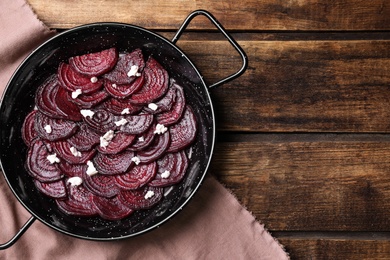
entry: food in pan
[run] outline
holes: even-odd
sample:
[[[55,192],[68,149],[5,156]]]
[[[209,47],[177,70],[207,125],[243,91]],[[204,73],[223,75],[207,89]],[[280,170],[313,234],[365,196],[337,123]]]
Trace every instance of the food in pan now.
[[[140,48],[129,52],[119,53],[115,47],[101,51],[73,57],[59,65],[57,72],[46,79],[36,91],[35,100],[36,108],[25,117],[21,136],[28,147],[26,167],[39,191],[55,200],[60,210],[67,214],[82,216],[98,216],[110,220],[117,220],[127,217],[135,211],[151,208],[162,200],[164,188],[174,185],[183,180],[189,164],[188,152],[197,135],[197,122],[191,106],[186,103],[184,90],[152,56],[145,58]]]

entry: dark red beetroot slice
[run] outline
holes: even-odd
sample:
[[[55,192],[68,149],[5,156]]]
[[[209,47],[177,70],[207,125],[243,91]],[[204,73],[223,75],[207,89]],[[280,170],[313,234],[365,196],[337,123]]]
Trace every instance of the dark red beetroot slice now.
[[[157,170],[157,164],[155,161],[148,164],[136,165],[129,171],[123,174],[117,175],[115,177],[116,184],[119,188],[127,190],[132,190],[137,189],[145,185],[156,176]]]
[[[42,140],[36,138],[31,145],[28,151],[27,159],[26,164],[28,172],[33,178],[38,180],[42,182],[49,182],[56,181],[62,178],[63,175],[61,171],[58,167],[57,163],[50,164],[52,163],[46,157],[50,155],[47,149]]]
[[[97,196],[95,196],[93,200],[94,205],[97,209],[98,214],[103,218],[109,220],[119,220],[124,218],[130,215],[134,212],[134,210],[128,207],[119,200],[118,197],[108,198],[101,197]]]
[[[135,79],[132,83],[128,84],[119,84],[113,83],[108,80],[105,81],[104,85],[107,92],[111,95],[116,98],[123,99],[128,97],[132,94],[140,89],[143,85],[145,81],[144,75],[142,73],[140,76]]]
[[[104,89],[96,91],[90,94],[82,94],[80,95],[76,98],[72,98],[70,92],[68,92],[68,100],[75,104],[80,108],[84,109],[87,108],[91,108],[96,106],[101,103],[109,97],[109,95]]]
[[[109,142],[108,146],[104,147],[98,146],[98,151],[104,154],[116,154],[121,152],[131,145],[131,144],[134,140],[136,136],[135,135],[131,135],[120,132],[119,132],[115,134],[113,139]]]
[[[72,164],[84,164],[93,157],[96,152],[94,149],[89,151],[82,152],[78,151],[79,153],[76,157],[71,151],[71,144],[70,144],[66,141],[59,141],[51,143],[52,149],[56,152],[57,156],[66,161]]]
[[[87,164],[71,164],[65,161],[61,161],[58,165],[62,172],[62,173],[68,177],[78,177],[83,178],[83,177],[86,172],[88,167]]]
[[[75,134],[78,129],[78,127],[75,122],[63,119],[59,119],[51,118],[42,113],[38,112],[35,115],[35,129],[38,135],[45,140],[54,141],[65,139]],[[51,132],[48,133],[44,127],[50,126]]]
[[[86,124],[82,124],[77,132],[68,139],[68,142],[79,151],[89,151],[96,145],[100,142],[100,135],[95,132],[89,128]]]
[[[24,142],[27,146],[30,146],[32,142],[38,135],[35,129],[35,116],[37,112],[37,110],[33,110],[27,115],[23,123],[22,128],[21,135],[22,133],[22,138]]]
[[[158,171],[156,177],[148,184],[149,186],[164,187],[168,186],[173,185],[180,182],[184,177],[188,167],[188,158],[183,150],[176,153],[168,153],[163,157],[157,161],[158,167]],[[162,177],[165,171],[169,171],[169,176],[164,178]]]
[[[158,187],[153,187],[145,186],[141,188],[136,190],[123,190],[119,193],[118,197],[121,202],[125,205],[136,210],[143,209],[147,209],[152,207],[155,205],[162,199],[163,195],[163,189]],[[145,198],[145,196],[148,192],[149,191],[150,191],[154,193],[150,198]]]
[[[97,214],[97,210],[93,202],[94,195],[83,186],[82,185],[78,186],[72,186],[68,184],[67,185],[68,199],[65,200],[61,199],[57,199],[56,202],[60,210],[69,215],[86,216],[93,216]]]
[[[65,185],[64,180],[60,179],[60,180],[52,182],[41,182],[37,180],[34,180],[34,183],[38,190],[47,196],[48,196],[55,199],[63,198],[67,198],[67,194]]]
[[[98,133],[101,134],[105,134],[108,130],[113,130],[117,127],[116,126],[114,122],[114,115],[102,109],[98,110],[94,111],[94,115],[91,117],[88,116],[84,118],[85,123]]]
[[[171,110],[157,115],[157,122],[166,126],[174,124],[182,117],[184,109],[185,109],[185,99],[184,92],[181,86],[180,86],[176,84],[172,87],[176,89],[177,96],[174,104]]]
[[[78,89],[80,89],[82,93],[91,93],[95,92],[102,87],[103,83],[101,79],[96,78],[96,82],[88,76],[81,74],[74,69],[69,65],[65,63],[61,63],[58,69],[58,78],[60,83],[62,87],[71,92],[75,91]]]
[[[178,123],[170,127],[169,130],[171,137],[171,143],[166,152],[175,152],[180,150],[186,147],[192,143],[195,139],[197,132],[197,125],[195,116],[190,107],[186,106],[183,117],[181,119]]]
[[[84,174],[83,183],[86,188],[93,193],[98,196],[107,198],[114,197],[119,192],[119,188],[116,185],[115,178],[111,176],[107,176],[99,174],[98,174],[91,176]]]
[[[131,102],[138,104],[147,104],[153,102],[161,97],[167,92],[169,84],[169,78],[168,73],[154,58],[150,57],[147,61],[143,72],[145,77],[145,82],[140,90],[131,96]]]
[[[103,74],[113,69],[116,64],[118,60],[118,53],[115,47],[98,52],[72,57],[69,60],[69,64],[78,72],[85,75],[92,76],[98,76]]]
[[[132,115],[137,113],[142,110],[143,107],[140,105],[131,104],[128,99],[123,100],[119,100],[114,98],[112,98],[104,102],[102,107],[104,107],[108,111],[114,114],[119,115],[123,114],[123,112],[126,108],[127,111],[128,112],[124,114],[128,114]]]
[[[130,167],[130,166],[134,164],[131,159],[134,157],[134,153],[130,151],[125,151],[119,154],[111,155],[99,153],[98,153],[93,160],[95,166],[97,170],[100,174],[112,175],[119,174],[126,172]]]
[[[158,114],[164,112],[170,111],[171,110],[174,103],[175,103],[176,97],[177,88],[173,85],[171,85],[164,97],[155,103],[157,107],[158,108],[154,110],[150,108],[147,106],[145,107],[145,111],[152,114]]]
[[[140,151],[137,153],[137,157],[139,158],[142,163],[148,163],[156,160],[162,156],[169,146],[170,144],[170,135],[168,131],[163,134],[155,136],[153,143],[147,149]]]
[[[55,100],[56,105],[58,110],[63,111],[61,112],[65,115],[65,119],[67,119],[75,121],[80,121],[82,120],[82,116],[80,112],[80,108],[75,104],[68,99],[68,91],[63,88],[59,88],[56,95]]]
[[[142,134],[138,135],[134,143],[127,148],[128,150],[135,151],[139,151],[146,148],[147,147],[153,142],[155,135],[154,131],[155,131],[156,126],[157,125],[153,124],[152,125],[147,131]]]
[[[127,121],[127,123],[119,128],[119,129],[125,133],[129,134],[133,134],[138,135],[136,134],[141,134],[148,130],[153,123],[153,115],[147,114],[144,114],[140,115],[129,115],[120,117],[116,117],[116,121],[118,121],[122,118],[125,118]]]
[[[134,76],[130,77],[127,75],[133,65],[138,66],[138,72],[142,71],[145,65],[145,63],[141,49],[137,49],[133,51],[134,52],[119,55],[118,61],[116,65],[113,70],[102,76],[105,78],[114,83],[119,84],[130,84],[138,77]]]

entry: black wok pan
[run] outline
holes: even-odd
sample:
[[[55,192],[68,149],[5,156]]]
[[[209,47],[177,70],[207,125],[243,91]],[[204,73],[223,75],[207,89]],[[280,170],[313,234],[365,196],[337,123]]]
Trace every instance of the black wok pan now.
[[[215,137],[215,121],[212,102],[209,95],[209,89],[220,85],[237,77],[243,73],[247,66],[247,59],[244,52],[210,13],[199,9],[188,16],[171,41],[146,29],[131,25],[118,23],[98,23],[85,25],[71,29],[57,35],[40,46],[29,55],[19,67],[10,80],[3,95],[0,108],[1,130],[1,147],[0,158],[4,176],[11,190],[22,205],[30,212],[32,216],[15,236],[5,244],[0,245],[0,249],[4,249],[12,245],[26,230],[37,219],[53,229],[75,237],[94,240],[113,240],[126,238],[141,234],[163,224],[183,208],[198,189],[208,169],[213,152]],[[35,92],[38,86],[50,75],[54,73],[60,62],[68,59],[69,57],[102,50],[115,46],[120,52],[141,48],[146,55],[151,55],[185,88],[186,100],[193,108],[197,118],[199,131],[193,150],[191,161],[185,180],[166,193],[162,202],[152,209],[137,212],[124,219],[117,221],[110,221],[97,217],[87,218],[67,215],[61,212],[52,200],[42,195],[35,187],[30,176],[24,168],[27,148],[24,144],[21,135],[21,129],[25,116],[33,109]],[[201,75],[195,66],[190,60],[175,44],[191,20],[198,15],[203,15],[211,21],[241,55],[242,59],[242,66],[240,70],[210,86],[206,85]]]

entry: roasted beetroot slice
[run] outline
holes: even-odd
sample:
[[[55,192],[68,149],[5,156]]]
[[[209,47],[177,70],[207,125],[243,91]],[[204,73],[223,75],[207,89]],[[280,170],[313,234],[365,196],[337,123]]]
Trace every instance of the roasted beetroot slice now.
[[[151,124],[153,125],[145,132],[137,136],[137,137],[134,143],[130,145],[127,149],[133,151],[139,151],[146,148],[147,147],[153,142],[155,135],[154,131],[155,131],[156,126],[155,124]]]
[[[134,164],[131,159],[134,157],[134,153],[130,151],[125,151],[119,154],[111,155],[99,153],[98,153],[93,160],[95,166],[97,170],[100,174],[111,175],[120,174],[126,172],[130,167],[130,166]]]
[[[135,92],[139,90],[143,85],[145,81],[145,77],[142,73],[140,76],[135,79],[132,83],[128,84],[119,84],[113,83],[108,80],[106,80],[104,85],[107,92],[114,97],[120,99],[124,99],[128,97]]]
[[[96,145],[100,142],[100,135],[95,132],[89,128],[86,124],[82,124],[77,132],[68,139],[68,142],[79,151],[89,151]]]
[[[140,105],[131,104],[128,99],[123,100],[119,100],[114,98],[111,98],[103,103],[102,107],[103,107],[108,111],[114,114],[119,115],[123,114],[124,109],[126,112],[125,114],[129,114],[132,115],[137,113],[142,110],[143,107]]]
[[[116,133],[113,139],[109,142],[108,146],[104,147],[98,146],[97,150],[101,153],[106,154],[115,154],[119,153],[123,151],[129,146],[132,144],[135,139],[136,135],[131,135],[121,132],[117,132],[119,133]]]
[[[58,110],[59,110],[65,115],[65,119],[71,120],[74,121],[80,121],[82,120],[82,116],[80,112],[80,108],[69,100],[69,95],[68,91],[63,88],[59,88],[56,95],[55,100],[56,105]]]
[[[103,89],[102,89],[95,92],[88,94],[82,94],[75,98],[71,98],[71,93],[68,93],[68,100],[75,104],[80,108],[82,109],[91,108],[96,106],[104,101],[109,98],[109,94]]]
[[[65,161],[61,161],[58,166],[64,175],[68,177],[78,177],[83,178],[83,177],[86,172],[88,167],[87,164],[71,164]]]
[[[117,62],[118,58],[118,53],[115,47],[98,52],[92,53],[71,57],[69,60],[69,64],[78,72],[85,75],[90,76],[98,76],[103,74],[113,69]]]
[[[196,118],[190,107],[187,105],[183,116],[178,123],[170,127],[169,130],[171,137],[171,143],[166,152],[175,152],[181,150],[189,145],[195,140],[197,132],[197,125]]]
[[[138,66],[138,71],[139,73],[144,69],[145,63],[143,55],[141,49],[137,49],[133,51],[134,52],[119,55],[118,61],[114,69],[102,76],[107,79],[113,83],[120,84],[130,84],[138,77],[134,76],[128,76],[128,72],[130,71],[132,66]]]
[[[96,83],[90,76],[87,76],[78,72],[69,65],[65,63],[61,63],[58,69],[58,78],[60,83],[62,87],[71,92],[75,91],[78,89],[80,89],[82,93],[91,93],[95,92],[102,87],[103,83],[102,79],[96,79]]]
[[[105,197],[107,198],[114,197],[119,191],[119,189],[116,185],[115,178],[111,176],[107,176],[99,174],[98,174],[91,176],[85,174],[83,179],[83,183],[86,188],[94,194],[101,197]]]
[[[119,197],[107,198],[96,196],[93,199],[93,203],[94,205],[97,209],[98,214],[104,219],[111,220],[119,220],[124,218],[130,215],[135,211],[124,204],[117,198]]]
[[[114,115],[102,109],[97,109],[99,110],[94,111],[94,115],[91,117],[84,117],[84,120],[86,124],[98,133],[101,134],[105,134],[107,131],[112,130],[116,128],[116,126],[114,122]]]
[[[26,164],[28,172],[33,178],[42,182],[49,182],[56,181],[62,178],[63,175],[61,171],[58,167],[57,163],[51,164],[47,158],[50,155],[47,149],[42,140],[36,138],[31,145],[28,151],[27,159]]]
[[[177,95],[176,100],[171,110],[168,111],[157,115],[157,122],[166,126],[168,126],[174,124],[182,117],[184,109],[185,109],[185,99],[184,92],[182,87],[176,84],[172,87],[176,89],[176,91]]]
[[[116,185],[120,188],[126,190],[132,190],[137,189],[145,185],[154,178],[155,178],[157,171],[157,164],[155,161],[148,164],[135,165],[131,170],[123,174],[117,175],[115,177]]]
[[[29,147],[34,139],[39,135],[35,129],[35,116],[37,112],[37,110],[33,110],[28,114],[24,120],[22,127],[22,131],[21,132],[24,143]]]
[[[79,151],[75,151],[77,154],[76,155],[71,152],[71,144],[70,144],[66,141],[59,141],[51,143],[52,149],[56,152],[57,156],[66,161],[72,164],[84,164],[91,159],[95,155],[96,151],[97,150],[92,150],[83,152]]]
[[[78,125],[75,122],[63,119],[57,119],[49,117],[38,111],[35,115],[35,129],[38,135],[43,139],[51,141],[63,140],[75,134],[78,129]],[[46,129],[49,125],[51,129]]]
[[[164,95],[167,91],[169,86],[169,76],[167,71],[153,58],[149,57],[148,61],[147,61],[143,72],[145,77],[145,82],[140,90],[132,95],[130,98],[131,102],[137,104],[147,104],[152,102],[158,99]]]
[[[170,145],[170,135],[168,131],[163,134],[155,136],[153,143],[148,148],[138,152],[137,156],[143,164],[144,163],[149,163],[156,160],[161,157]]]
[[[126,125],[120,126],[120,130],[125,133],[130,134],[135,134],[133,135],[141,134],[147,131],[153,123],[153,119],[154,119],[153,115],[148,114],[144,114],[140,115],[131,115],[120,117],[116,117],[118,121],[121,118],[125,118],[127,121]]]
[[[177,90],[175,86],[175,85],[172,84],[168,90],[164,97],[155,103],[157,108],[154,110],[146,106],[145,109],[146,112],[152,114],[158,114],[164,112],[170,111],[171,110],[173,105],[175,102],[177,94],[176,95]]]
[[[145,186],[141,188],[136,190],[123,190],[119,193],[118,197],[121,202],[125,205],[136,210],[145,209],[151,208],[152,207],[158,203],[163,197],[163,189],[158,187],[153,187]],[[145,198],[145,196],[148,192],[150,193],[154,192],[152,196],[151,193],[149,198]]]
[[[82,185],[78,186],[72,186],[67,184],[68,199],[62,200],[64,199],[57,199],[56,202],[60,210],[69,215],[84,216],[93,216],[97,214],[97,210],[93,202],[94,195],[83,186]]]
[[[183,150],[176,153],[168,153],[163,157],[157,161],[158,166],[158,170],[157,174],[153,180],[148,184],[149,186],[162,187],[170,186],[179,183],[184,177],[188,167],[188,158]],[[165,171],[169,171],[168,177],[165,177]]]
[[[51,198],[58,199],[67,197],[67,194],[65,185],[64,180],[60,179],[60,180],[52,182],[41,182],[37,180],[34,180],[34,183],[38,190],[42,193]]]

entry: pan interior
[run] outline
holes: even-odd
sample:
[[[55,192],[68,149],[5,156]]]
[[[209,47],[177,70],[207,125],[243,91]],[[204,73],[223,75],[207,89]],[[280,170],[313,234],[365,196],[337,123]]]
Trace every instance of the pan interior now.
[[[188,202],[200,185],[207,171],[212,155],[215,136],[214,113],[208,91],[197,69],[181,50],[163,37],[142,28],[130,25],[114,23],[100,23],[82,26],[64,32],[54,37],[32,52],[20,66],[11,79],[4,93],[0,109],[1,132],[1,165],[6,179],[14,194],[30,213],[49,226],[64,233],[77,237],[96,240],[106,240],[124,238],[140,234],[160,225],[174,215]],[[165,195],[162,203],[151,209],[137,212],[127,218],[117,221],[108,221],[97,217],[89,218],[69,216],[59,211],[53,200],[46,197],[37,191],[30,177],[24,168],[27,150],[21,136],[21,128],[25,117],[34,107],[34,97],[36,89],[48,76],[56,72],[58,65],[61,61],[67,61],[69,57],[102,50],[115,46],[120,52],[131,51],[137,48],[141,48],[145,56],[152,55],[185,90],[186,100],[192,107],[197,117],[198,125],[198,137],[192,149],[190,164],[185,180],[172,188],[165,190]]]

